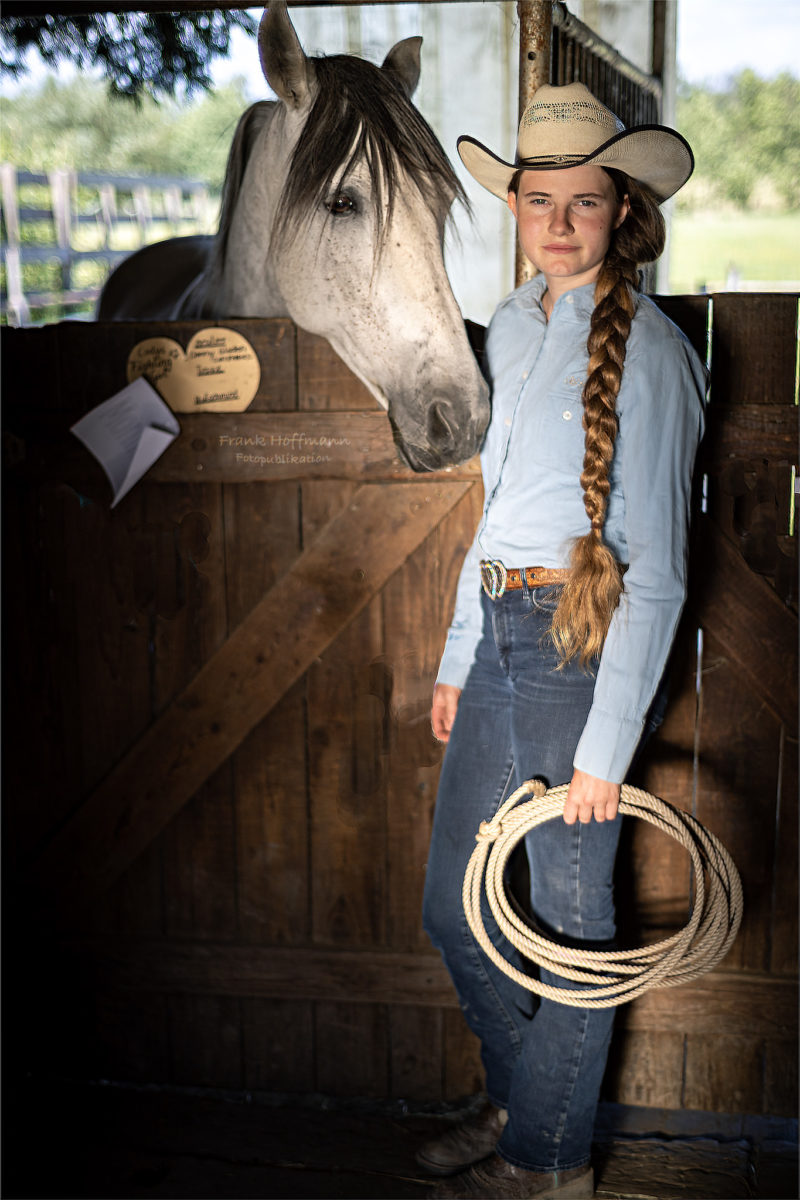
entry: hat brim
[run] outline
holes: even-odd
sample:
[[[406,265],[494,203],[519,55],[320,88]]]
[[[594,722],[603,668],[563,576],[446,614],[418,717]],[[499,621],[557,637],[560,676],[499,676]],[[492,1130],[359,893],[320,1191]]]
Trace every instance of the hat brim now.
[[[510,163],[501,159],[474,138],[463,136],[458,139],[457,148],[463,163],[472,176],[485,188],[505,201],[512,178],[518,170],[561,170],[584,165],[606,166],[623,172],[651,188],[660,203],[672,196],[686,183],[694,168],[694,159],[690,146],[679,133],[661,125],[644,125],[617,134],[588,155],[564,155],[557,158],[525,159]]]

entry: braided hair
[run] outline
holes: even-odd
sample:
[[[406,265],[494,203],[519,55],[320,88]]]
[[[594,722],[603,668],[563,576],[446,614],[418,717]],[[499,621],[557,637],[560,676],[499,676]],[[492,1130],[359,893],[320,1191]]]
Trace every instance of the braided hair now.
[[[603,538],[611,465],[618,425],[616,406],[625,361],[627,341],[636,307],[636,294],[640,289],[639,265],[657,260],[665,245],[665,225],[656,198],[649,188],[617,170],[604,168],[613,181],[619,203],[628,195],[630,209],[624,221],[614,232],[595,285],[594,306],[587,343],[589,363],[582,394],[585,451],[580,482],[590,529],[572,545],[569,580],[564,584],[553,619],[550,632],[564,664],[577,657],[583,667],[599,656],[612,618],[623,590],[622,569]],[[511,181],[510,190],[517,191],[522,170]]]
[[[575,541],[571,552],[569,580],[563,587],[550,631],[564,664],[577,656],[584,667],[599,654],[623,589],[622,569],[602,536],[610,487],[609,476],[618,424],[616,401],[620,389],[628,339],[636,306],[635,296],[641,287],[638,266],[658,259],[665,245],[665,224],[656,199],[650,189],[616,170],[608,170],[620,201],[628,195],[631,210],[614,234],[595,285],[595,302],[587,344],[589,363],[582,395],[585,451],[580,482],[590,530]]]

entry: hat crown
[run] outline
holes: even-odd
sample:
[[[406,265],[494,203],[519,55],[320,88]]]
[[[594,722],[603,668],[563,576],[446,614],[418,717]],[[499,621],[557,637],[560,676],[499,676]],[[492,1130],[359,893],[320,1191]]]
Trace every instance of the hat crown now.
[[[551,161],[561,161],[591,153],[626,128],[613,112],[599,102],[583,84],[576,83],[564,86],[542,85],[522,115],[519,127],[517,147],[517,161],[542,158]]]

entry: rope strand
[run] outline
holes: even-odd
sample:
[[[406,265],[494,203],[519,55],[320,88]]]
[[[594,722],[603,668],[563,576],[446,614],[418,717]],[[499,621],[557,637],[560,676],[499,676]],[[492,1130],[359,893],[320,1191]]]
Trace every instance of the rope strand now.
[[[563,946],[538,932],[518,915],[504,888],[504,872],[513,849],[528,832],[544,822],[562,816],[569,785],[546,789],[542,781],[528,780],[507,799],[492,820],[481,824],[464,879],[462,899],[469,926],[482,949],[505,974],[533,993],[568,1006],[588,1008],[612,1007],[632,1000],[650,988],[679,986],[711,970],[728,952],[738,932],[744,908],[740,876],[727,850],[694,817],[635,787],[622,785],[619,814],[640,817],[682,843],[691,859],[695,883],[695,897],[689,921],[681,931],[650,946],[629,950],[593,951]],[[559,977],[585,986],[578,989],[549,985],[517,969],[502,956],[485,931],[481,909],[484,875],[486,896],[499,929],[525,958]],[[535,798],[519,804],[527,795]]]

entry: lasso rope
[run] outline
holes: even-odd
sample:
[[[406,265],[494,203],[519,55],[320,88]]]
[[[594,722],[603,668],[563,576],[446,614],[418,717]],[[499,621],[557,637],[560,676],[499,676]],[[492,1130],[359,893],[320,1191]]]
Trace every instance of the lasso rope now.
[[[681,931],[650,946],[638,949],[603,951],[566,948],[535,930],[515,911],[504,889],[504,871],[512,850],[526,834],[540,824],[562,815],[569,785],[546,789],[542,781],[528,780],[506,800],[492,820],[482,822],[465,875],[462,896],[468,923],[481,948],[506,975],[536,994],[569,1006],[592,1008],[610,1007],[628,1002],[651,988],[679,986],[711,970],[728,952],[741,924],[743,901],[740,876],[727,850],[694,817],[635,787],[622,785],[619,813],[646,820],[683,844],[691,858],[696,887],[690,920]],[[484,873],[487,899],[499,929],[525,958],[560,977],[581,985],[580,989],[553,986],[517,969],[502,956],[487,935],[480,910]],[[527,795],[535,798],[524,803],[517,803]]]

